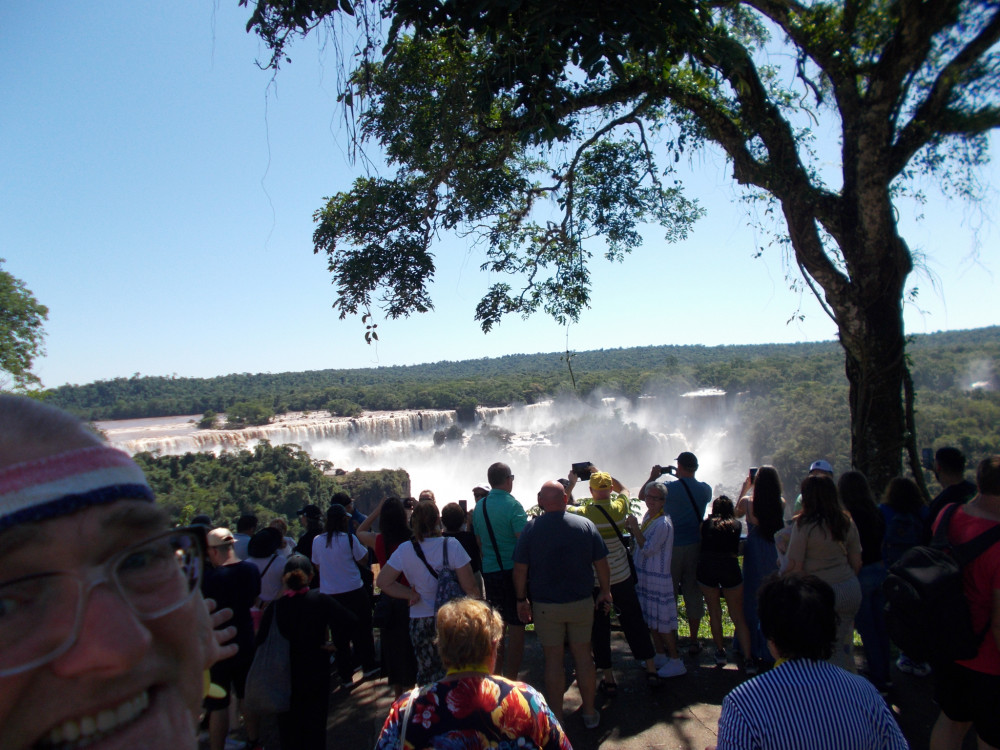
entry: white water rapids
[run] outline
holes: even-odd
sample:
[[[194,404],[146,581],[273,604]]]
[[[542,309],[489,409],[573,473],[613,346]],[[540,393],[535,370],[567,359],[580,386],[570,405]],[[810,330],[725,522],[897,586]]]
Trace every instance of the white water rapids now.
[[[315,459],[325,459],[341,470],[405,469],[410,475],[413,495],[424,489],[433,489],[440,505],[457,499],[471,499],[471,487],[486,483],[486,468],[495,461],[507,462],[515,475],[514,494],[527,508],[534,505],[537,491],[544,481],[567,476],[572,462],[589,461],[618,478],[635,496],[653,464],[674,464],[679,451],[692,450],[699,458],[698,478],[711,484],[718,492],[734,492],[745,474],[749,458],[723,392],[706,390],[675,399],[643,397],[634,406],[626,400],[604,399],[590,404],[574,399],[561,399],[530,405],[478,409],[475,424],[461,424],[465,437],[435,445],[434,434],[457,424],[455,412],[434,410],[366,413],[357,418],[332,418],[325,412],[281,414],[272,424],[240,430],[199,430],[195,426],[199,416],[98,422],[98,426],[115,446],[132,453],[145,451],[176,455],[191,451],[214,452],[251,448],[261,440],[299,445]],[[509,443],[496,439],[496,431],[505,431]]]

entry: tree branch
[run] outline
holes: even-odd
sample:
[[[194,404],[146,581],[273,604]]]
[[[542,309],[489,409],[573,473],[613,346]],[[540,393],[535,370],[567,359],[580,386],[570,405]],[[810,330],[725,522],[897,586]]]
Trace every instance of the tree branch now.
[[[951,134],[977,134],[1000,126],[1000,110],[995,106],[987,106],[971,113],[964,113],[947,107],[955,89],[969,69],[1000,40],[1000,7],[991,19],[974,38],[969,41],[939,73],[927,95],[907,124],[903,128],[892,147],[889,164],[894,176],[900,173],[915,153],[940,132]]]
[[[870,108],[879,102],[898,107],[907,81],[924,64],[931,50],[933,37],[947,26],[958,10],[961,0],[902,0],[898,5],[900,16],[892,36],[883,47],[878,61],[871,72],[868,89],[865,98]]]

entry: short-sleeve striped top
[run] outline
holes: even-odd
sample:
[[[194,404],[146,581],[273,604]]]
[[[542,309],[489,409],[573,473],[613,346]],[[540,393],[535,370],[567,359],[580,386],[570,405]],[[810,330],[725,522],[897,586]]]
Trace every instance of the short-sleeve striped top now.
[[[827,662],[798,659],[788,662],[738,686],[725,697],[719,722],[718,750],[905,750],[908,745],[892,714],[874,686],[862,677],[851,674]]]

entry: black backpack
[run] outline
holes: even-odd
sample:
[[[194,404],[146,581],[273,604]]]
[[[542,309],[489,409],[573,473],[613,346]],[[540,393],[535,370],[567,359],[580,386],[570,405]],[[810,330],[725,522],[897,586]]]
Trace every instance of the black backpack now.
[[[907,551],[890,568],[883,586],[886,622],[890,638],[912,660],[936,663],[974,658],[990,623],[979,633],[974,629],[963,589],[963,568],[1000,540],[1000,524],[962,544],[950,545],[947,534],[951,519],[959,506],[955,503],[945,509],[929,546],[916,546]]]

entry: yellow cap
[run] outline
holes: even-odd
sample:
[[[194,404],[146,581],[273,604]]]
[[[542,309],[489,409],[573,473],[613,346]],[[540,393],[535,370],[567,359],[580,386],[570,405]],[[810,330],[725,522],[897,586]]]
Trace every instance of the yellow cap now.
[[[611,475],[606,472],[595,472],[591,474],[590,481],[590,488],[592,489],[599,490],[612,489],[613,485],[613,481]]]

